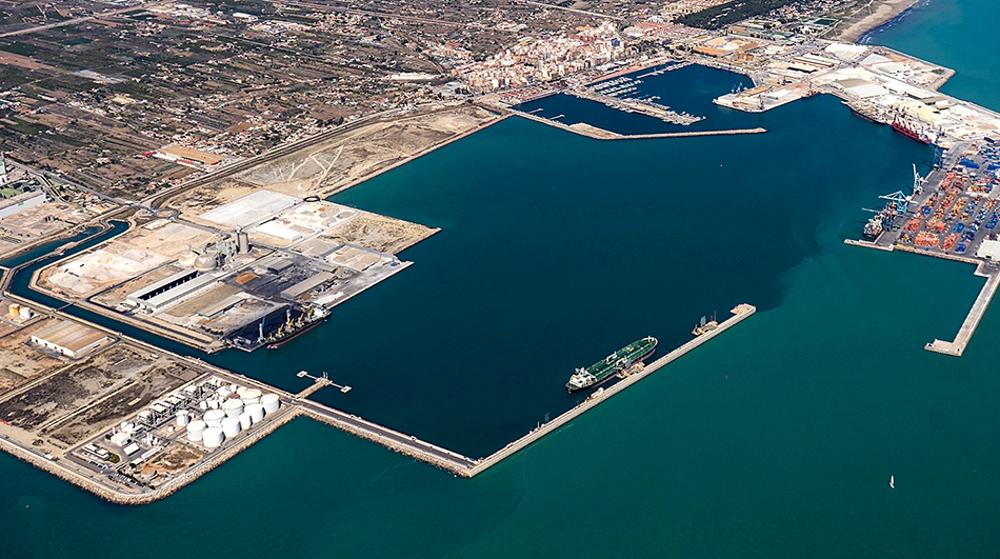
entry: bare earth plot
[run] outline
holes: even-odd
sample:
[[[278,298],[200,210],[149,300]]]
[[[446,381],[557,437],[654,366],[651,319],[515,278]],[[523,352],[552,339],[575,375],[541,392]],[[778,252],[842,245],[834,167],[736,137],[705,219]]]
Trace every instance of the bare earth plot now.
[[[40,287],[71,298],[85,298],[173,260],[188,246],[200,247],[214,239],[215,235],[187,225],[157,220],[131,230],[106,244],[82,253],[67,261],[62,261],[44,269],[40,275],[38,283]]]
[[[424,153],[430,149],[496,120],[496,115],[476,106],[463,106],[443,111],[407,118],[392,122],[376,122],[348,132],[274,161],[264,163],[234,177],[193,190],[172,201],[170,205],[180,210],[186,219],[201,223],[197,216],[263,188],[298,198],[313,196],[324,198]]]

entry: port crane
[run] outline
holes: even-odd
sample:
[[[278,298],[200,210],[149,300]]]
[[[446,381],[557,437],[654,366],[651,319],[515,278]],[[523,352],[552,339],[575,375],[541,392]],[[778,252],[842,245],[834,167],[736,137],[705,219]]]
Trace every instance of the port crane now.
[[[927,177],[921,177],[918,172],[914,162],[913,167],[914,182],[912,188],[912,195],[919,195],[922,191],[923,185]]]
[[[891,204],[895,203],[895,211],[896,215],[902,215],[907,212],[910,199],[910,197],[906,195],[900,190],[891,194],[879,196],[879,199],[886,200],[887,202],[886,207],[888,208]]]

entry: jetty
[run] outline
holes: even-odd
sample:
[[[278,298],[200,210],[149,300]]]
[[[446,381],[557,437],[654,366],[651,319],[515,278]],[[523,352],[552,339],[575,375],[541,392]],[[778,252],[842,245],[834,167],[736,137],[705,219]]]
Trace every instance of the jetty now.
[[[602,391],[599,396],[595,394],[568,411],[548,422],[541,425],[524,436],[488,457],[478,460],[472,468],[465,472],[455,472],[468,477],[476,476],[559,428],[651,374],[705,343],[754,314],[757,310],[753,305],[741,304],[731,310],[732,316],[718,325],[718,327],[708,331],[684,344]]]
[[[994,269],[991,273],[985,270],[985,264],[980,264],[976,271],[975,275],[988,278],[953,341],[945,341],[937,339],[925,345],[925,350],[957,357],[961,357],[998,288],[1000,284],[1000,272]]]

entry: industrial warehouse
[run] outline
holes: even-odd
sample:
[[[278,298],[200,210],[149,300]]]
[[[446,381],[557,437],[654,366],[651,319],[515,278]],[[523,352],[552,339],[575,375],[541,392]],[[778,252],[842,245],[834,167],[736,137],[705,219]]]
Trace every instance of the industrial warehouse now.
[[[44,350],[48,350],[73,359],[77,359],[90,353],[111,341],[110,337],[102,332],[76,323],[64,320],[31,336],[31,343]]]

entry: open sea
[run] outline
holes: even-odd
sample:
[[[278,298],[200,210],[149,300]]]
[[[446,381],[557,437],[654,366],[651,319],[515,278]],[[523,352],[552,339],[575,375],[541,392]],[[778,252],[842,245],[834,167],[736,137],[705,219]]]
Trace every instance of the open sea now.
[[[909,186],[912,162],[926,173],[933,150],[851,114],[835,97],[816,96],[758,116],[727,111],[708,102],[744,79],[719,70],[691,67],[644,80],[643,87],[676,109],[706,116],[704,129],[765,126],[766,135],[601,142],[522,119],[510,119],[338,195],[334,201],[442,228],[441,232],[400,255],[417,264],[337,308],[327,323],[277,350],[250,355],[229,351],[208,360],[293,391],[305,385],[294,373],[303,368],[355,387],[350,394],[321,390],[316,399],[474,457],[486,455],[577,402],[562,387],[571,372],[646,334],[659,337],[661,354],[687,340],[697,319],[749,301],[758,314],[473,480],[462,479],[307,419],[298,419],[164,501],[136,508],[112,505],[0,452],[0,558],[94,557],[123,552],[150,557],[600,558],[619,557],[996,557],[1000,543],[1000,371],[994,348],[1000,336],[1000,311],[991,307],[962,359],[924,352],[924,342],[953,338],[983,283],[970,265],[846,246],[842,239],[857,237],[878,196]],[[867,39],[958,70],[945,92],[1000,110],[996,0],[930,0]],[[531,107],[623,132],[658,126],[576,98],[550,97]]]

